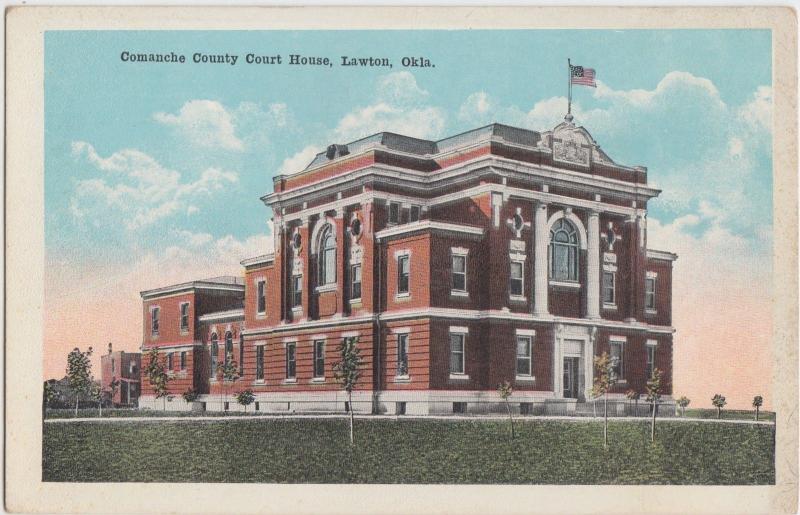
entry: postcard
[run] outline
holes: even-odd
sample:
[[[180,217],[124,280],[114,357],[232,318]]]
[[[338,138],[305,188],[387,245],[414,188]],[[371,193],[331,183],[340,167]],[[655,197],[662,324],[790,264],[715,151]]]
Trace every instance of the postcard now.
[[[12,512],[559,513],[603,512],[792,513],[797,509],[797,85],[795,12],[784,8],[683,9],[298,7],[294,8],[20,8],[8,10],[6,222],[6,506]]]

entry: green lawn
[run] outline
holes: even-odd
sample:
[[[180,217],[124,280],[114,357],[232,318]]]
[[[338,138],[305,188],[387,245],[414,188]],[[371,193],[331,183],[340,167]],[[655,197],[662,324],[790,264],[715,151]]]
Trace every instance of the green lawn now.
[[[720,419],[725,420],[755,420],[755,412],[752,410],[731,410],[723,409],[720,414]],[[685,418],[717,419],[717,410],[704,408],[698,409],[691,409],[687,408],[685,411]],[[759,415],[759,420],[764,421],[775,421],[775,413],[770,411],[761,411]],[[677,412],[680,413],[679,407]]]
[[[610,449],[603,450],[601,422],[537,421],[517,424],[518,436],[510,442],[508,424],[498,421],[356,420],[356,448],[349,448],[346,419],[240,420],[210,421],[103,423],[98,422],[50,423],[44,425],[43,480],[50,481],[264,482],[299,483],[469,483],[556,484],[774,484],[774,425],[659,422],[656,444],[649,443],[649,426],[644,422],[609,422]]]

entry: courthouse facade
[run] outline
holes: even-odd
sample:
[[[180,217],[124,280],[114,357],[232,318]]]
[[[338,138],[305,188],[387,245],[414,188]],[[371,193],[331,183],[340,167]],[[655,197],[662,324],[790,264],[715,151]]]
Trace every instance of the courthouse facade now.
[[[619,165],[604,152],[587,131],[569,118],[550,131],[539,132],[495,124],[434,142],[384,132],[347,144],[332,144],[303,170],[273,178],[273,192],[261,198],[274,214],[274,251],[242,260],[243,276],[197,281],[143,292],[144,352],[155,345],[170,369],[172,398],[166,409],[188,409],[180,394],[191,387],[208,409],[243,409],[233,401],[233,393],[248,388],[255,393],[258,412],[343,411],[350,408],[332,372],[342,338],[357,337],[363,364],[361,379],[352,399],[354,412],[425,414],[493,411],[501,406],[496,386],[508,380],[513,386],[512,406],[523,413],[570,412],[583,403],[594,378],[593,357],[605,352],[618,358],[618,376],[611,398],[623,398],[628,389],[644,393],[646,381],[656,367],[664,372],[665,399],[671,396],[673,333],[671,314],[671,276],[674,253],[647,249],[647,206],[660,192],[649,186],[646,167]],[[220,369],[227,358],[241,365],[241,378],[232,383],[222,380]],[[140,406],[160,408],[145,376]]]

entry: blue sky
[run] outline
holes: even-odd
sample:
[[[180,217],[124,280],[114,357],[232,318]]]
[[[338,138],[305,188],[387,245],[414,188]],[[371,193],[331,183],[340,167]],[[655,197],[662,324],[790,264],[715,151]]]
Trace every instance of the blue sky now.
[[[574,88],[573,113],[617,163],[648,166],[650,183],[664,190],[649,206],[648,246],[678,252],[674,284],[676,328],[676,385],[726,384],[728,376],[710,377],[703,356],[731,354],[731,348],[714,347],[715,342],[735,342],[734,354],[750,355],[755,345],[768,345],[772,229],[771,36],[768,30],[580,31],[364,31],[46,32],[45,39],[45,222],[48,314],[45,345],[54,351],[45,368],[55,374],[63,367],[63,354],[75,344],[64,327],[79,324],[87,342],[115,341],[120,348],[137,349],[141,335],[140,290],[200,277],[240,272],[239,260],[269,250],[269,211],[258,198],[272,189],[272,177],[280,171],[297,171],[330,142],[344,143],[383,130],[435,140],[495,121],[538,130],[550,129],[562,120],[566,109],[566,60],[597,69],[598,88]],[[302,67],[244,64],[245,54],[326,56],[338,63],[341,55],[390,58],[394,68]],[[237,65],[130,63],[120,61],[122,51],[184,54],[190,62],[195,52],[239,54]],[[768,383],[769,353],[761,353],[735,380]],[[435,68],[402,68],[403,56],[425,56]],[[747,320],[746,336],[725,334]]]

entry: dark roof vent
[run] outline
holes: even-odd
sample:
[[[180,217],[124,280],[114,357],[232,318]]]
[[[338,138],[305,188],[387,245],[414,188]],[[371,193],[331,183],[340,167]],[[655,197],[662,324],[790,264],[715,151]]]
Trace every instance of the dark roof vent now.
[[[326,157],[330,160],[349,154],[348,145],[332,144],[327,147],[326,153]]]

